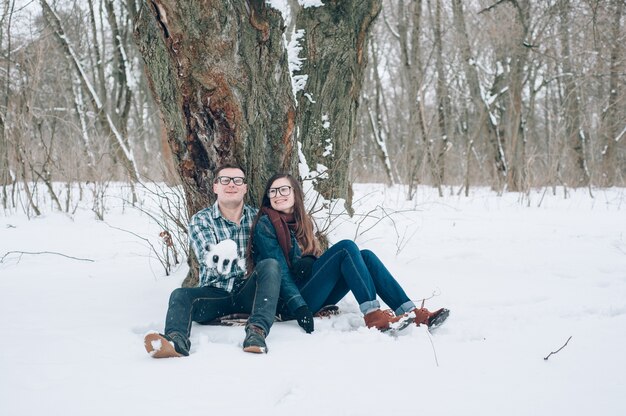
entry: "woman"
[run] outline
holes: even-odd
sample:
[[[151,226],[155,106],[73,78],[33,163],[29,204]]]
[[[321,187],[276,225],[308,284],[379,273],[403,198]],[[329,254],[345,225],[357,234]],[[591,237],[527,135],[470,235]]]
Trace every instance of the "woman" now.
[[[251,253],[248,257],[257,263],[264,259],[273,258],[278,261],[281,271],[281,299],[287,309],[297,320],[300,326],[309,334],[314,329],[312,315],[326,305],[334,305],[350,291],[354,294],[368,328],[374,327],[382,331],[388,330],[391,324],[412,319],[419,325],[437,326],[447,318],[449,311],[443,308],[432,313],[424,308],[418,308],[407,296],[399,284],[372,251],[359,249],[352,240],[341,240],[322,253],[314,234],[313,224],[304,207],[302,188],[297,180],[289,174],[275,174],[267,183],[259,212],[252,225]],[[394,310],[381,310],[377,295]]]

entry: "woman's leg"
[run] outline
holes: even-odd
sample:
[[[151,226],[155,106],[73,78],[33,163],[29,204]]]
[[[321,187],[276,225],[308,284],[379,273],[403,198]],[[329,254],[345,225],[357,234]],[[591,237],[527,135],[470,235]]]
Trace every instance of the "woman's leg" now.
[[[395,314],[399,316],[414,309],[415,305],[408,297],[400,285],[395,279],[376,255],[371,250],[362,250],[360,253],[371,276],[376,289],[376,292],[387,305],[394,310]]]
[[[380,304],[376,299],[376,287],[358,248],[354,242],[349,240],[342,240],[331,247],[314,263],[311,277],[299,287],[303,297],[312,311],[316,311],[326,305],[328,301],[337,301],[347,293],[348,289],[353,293],[364,315],[379,308]]]
[[[414,321],[417,325],[424,324],[428,326],[438,326],[448,317],[449,310],[442,308],[432,312],[425,308],[416,308],[415,304],[409,299],[400,285],[390,273],[376,255],[372,252],[368,250],[362,250],[361,253],[376,287],[377,293],[386,304],[392,308],[397,316],[410,312],[415,312]]]

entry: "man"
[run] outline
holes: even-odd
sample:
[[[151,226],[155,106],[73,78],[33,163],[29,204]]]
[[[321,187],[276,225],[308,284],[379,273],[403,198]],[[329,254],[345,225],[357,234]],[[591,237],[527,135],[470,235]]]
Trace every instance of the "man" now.
[[[144,342],[147,352],[154,358],[189,356],[191,322],[205,324],[219,317],[234,313],[250,313],[245,329],[246,335],[243,345],[244,352],[267,353],[265,339],[273,324],[280,287],[280,269],[276,260],[270,259],[258,263],[248,278],[241,262],[235,262],[228,268],[209,267],[204,260],[208,249],[229,238],[235,242],[241,259],[245,257],[251,226],[257,210],[244,204],[243,199],[248,190],[243,169],[235,165],[225,165],[215,171],[213,190],[217,197],[215,204],[198,212],[192,217],[189,227],[190,245],[198,258],[200,266],[199,286],[192,288],[179,288],[174,290],[170,297],[164,333],[150,332],[145,337]]]

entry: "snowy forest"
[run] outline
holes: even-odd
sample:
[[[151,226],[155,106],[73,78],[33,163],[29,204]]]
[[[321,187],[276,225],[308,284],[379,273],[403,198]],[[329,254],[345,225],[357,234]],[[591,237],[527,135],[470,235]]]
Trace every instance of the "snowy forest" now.
[[[6,335],[0,356],[0,415],[230,415],[291,416],[348,415],[516,415],[621,416],[626,415],[626,221],[625,0],[0,0],[0,333]],[[237,163],[246,170],[246,204],[258,206],[267,179],[279,169],[298,175],[322,245],[348,240],[376,255],[414,303],[430,309],[449,308],[450,316],[440,328],[412,325],[395,335],[368,328],[357,298],[350,292],[337,303],[337,315],[314,318],[315,331],[307,334],[295,320],[276,322],[267,336],[268,354],[245,353],[245,327],[192,323],[190,356],[157,361],[146,353],[145,334],[164,331],[172,291],[198,283],[198,260],[189,246],[189,217],[213,202],[214,169],[222,163]]]
[[[350,145],[336,154],[334,164],[347,167],[349,182],[373,182],[406,185],[408,199],[420,184],[436,187],[439,193],[468,191],[471,186],[488,186],[497,191],[527,191],[534,187],[567,188],[624,186],[626,175],[624,68],[623,0],[424,0],[412,1],[388,0],[372,5],[373,17],[363,49],[364,66],[351,137],[346,138]],[[163,122],[149,86],[136,27],[143,6],[156,8],[157,3],[134,0],[36,1],[4,0],[0,8],[0,176],[2,208],[11,210],[21,204],[36,215],[38,195],[45,194],[59,210],[68,210],[70,184],[84,184],[95,194],[112,181],[166,181],[171,184],[179,182]],[[290,46],[297,55],[302,34],[297,23],[285,24],[282,49]],[[300,85],[296,100],[311,100],[302,66],[290,65],[292,79]],[[249,2],[248,12],[283,7],[288,1]],[[333,146],[332,139],[319,136],[318,146]]]

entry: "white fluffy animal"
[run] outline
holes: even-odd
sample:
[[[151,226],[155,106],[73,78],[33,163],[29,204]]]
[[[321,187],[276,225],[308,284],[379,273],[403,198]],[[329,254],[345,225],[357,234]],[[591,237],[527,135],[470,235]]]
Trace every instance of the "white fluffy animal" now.
[[[236,243],[230,239],[226,239],[215,245],[206,247],[207,252],[206,252],[204,260],[207,267],[213,269],[217,269],[218,274],[226,274],[230,272],[234,264],[237,263],[241,269],[245,269],[245,260],[239,257]]]

